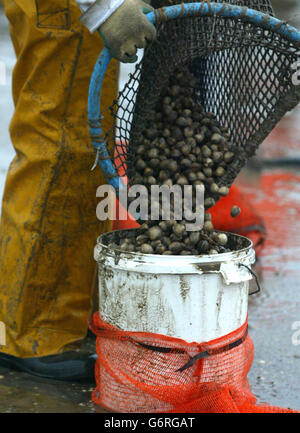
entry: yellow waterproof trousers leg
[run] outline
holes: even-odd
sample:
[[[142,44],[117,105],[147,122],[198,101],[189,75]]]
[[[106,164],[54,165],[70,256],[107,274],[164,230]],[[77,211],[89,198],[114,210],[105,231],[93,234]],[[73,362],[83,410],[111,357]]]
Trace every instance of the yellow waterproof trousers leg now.
[[[88,318],[91,311],[92,284],[95,267],[93,251],[97,236],[104,230],[96,216],[96,188],[105,181],[99,168],[92,173],[90,169],[94,161],[94,153],[89,137],[87,121],[87,102],[90,77],[97,58],[102,48],[102,42],[99,34],[91,35],[79,22],[80,11],[74,0],[2,0],[10,23],[10,30],[17,57],[13,78],[13,94],[15,106],[15,113],[10,126],[11,138],[17,154],[8,173],[3,203],[0,233],[0,320],[6,325],[6,346],[0,346],[0,352],[20,357],[47,356],[75,348],[86,335]],[[116,96],[118,63],[112,62],[105,86],[103,105],[108,106]]]

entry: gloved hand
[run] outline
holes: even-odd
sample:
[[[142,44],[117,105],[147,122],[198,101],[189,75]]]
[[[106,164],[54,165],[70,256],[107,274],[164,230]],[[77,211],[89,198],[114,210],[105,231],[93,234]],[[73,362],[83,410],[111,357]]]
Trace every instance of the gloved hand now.
[[[145,15],[147,13],[153,11],[153,8],[141,0],[125,0],[123,4],[101,25],[99,29],[105,44],[109,49],[112,56],[125,63],[134,63],[137,59],[137,48],[145,48],[147,43],[148,42],[154,40],[156,35],[156,29],[148,20]]]

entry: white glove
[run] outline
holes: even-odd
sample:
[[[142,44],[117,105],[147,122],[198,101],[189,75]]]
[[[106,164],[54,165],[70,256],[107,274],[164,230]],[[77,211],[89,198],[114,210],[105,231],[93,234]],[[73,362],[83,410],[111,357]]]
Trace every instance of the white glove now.
[[[145,48],[147,43],[155,38],[156,34],[156,29],[148,20],[145,15],[149,12],[153,11],[153,8],[141,0],[97,0],[85,13],[80,19],[89,29],[92,32],[99,28],[100,33],[103,37],[104,43],[109,49],[112,56],[123,62],[134,62],[138,59],[136,53],[138,48]]]

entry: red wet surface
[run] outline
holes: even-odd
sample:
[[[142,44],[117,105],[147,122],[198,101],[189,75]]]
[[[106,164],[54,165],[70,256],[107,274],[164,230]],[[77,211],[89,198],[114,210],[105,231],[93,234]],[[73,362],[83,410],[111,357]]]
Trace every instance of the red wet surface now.
[[[255,209],[264,220],[267,234],[264,248],[260,254],[259,264],[255,269],[258,274],[262,289],[261,293],[251,298],[249,308],[249,315],[251,326],[251,335],[254,342],[256,354],[252,368],[248,376],[253,393],[257,396],[260,401],[267,401],[273,404],[300,409],[300,382],[299,378],[300,354],[300,346],[293,340],[295,325],[300,323],[300,298],[299,294],[300,262],[300,174],[298,169],[289,170],[282,167],[274,169],[265,169],[252,180],[247,181],[246,177],[241,177],[240,186]]]
[[[249,311],[250,333],[255,345],[255,357],[252,367],[248,376],[252,391],[260,401],[265,401],[285,407],[300,409],[300,380],[299,376],[300,356],[300,344],[293,340],[295,325],[300,323],[300,297],[299,293],[300,261],[300,174],[299,168],[290,169],[285,167],[270,168],[266,166],[261,169],[243,171],[237,182],[245,199],[263,219],[266,230],[265,248],[260,252],[260,260],[255,269],[258,274],[263,291],[250,299]],[[300,107],[291,114],[284,118],[260,148],[258,159],[285,158],[300,158]]]
[[[276,270],[284,266],[286,271],[288,267],[291,272],[300,272],[300,268],[298,267],[300,250],[300,173],[290,172],[279,169],[271,171],[263,172],[258,183],[253,187],[243,184],[241,186],[252,205],[264,220],[267,234],[265,243],[265,247],[262,252],[263,261],[265,270]]]

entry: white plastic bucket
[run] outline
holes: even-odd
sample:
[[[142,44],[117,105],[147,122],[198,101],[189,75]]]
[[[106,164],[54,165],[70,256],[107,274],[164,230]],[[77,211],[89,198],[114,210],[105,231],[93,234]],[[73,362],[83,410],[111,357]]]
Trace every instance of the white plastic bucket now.
[[[209,341],[223,336],[235,330],[244,324],[247,318],[248,304],[249,282],[253,277],[251,273],[244,265],[250,269],[255,260],[255,254],[252,243],[248,238],[227,233],[232,242],[238,241],[242,248],[237,251],[217,255],[197,256],[167,256],[125,252],[110,249],[107,245],[118,232],[101,235],[96,246],[94,257],[98,264],[99,278],[100,313],[103,320],[124,331],[146,332],[166,335],[190,342],[198,342]]]

